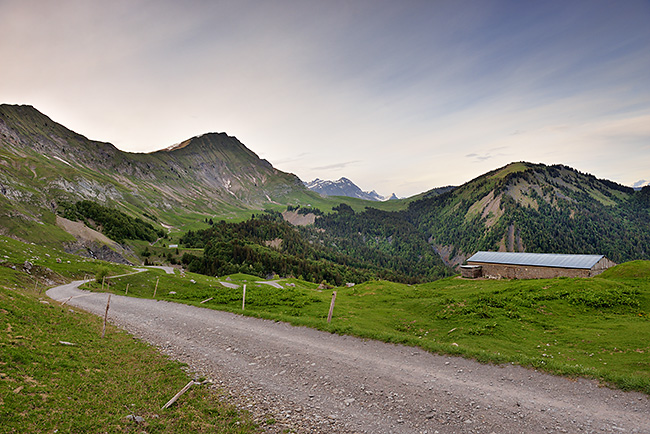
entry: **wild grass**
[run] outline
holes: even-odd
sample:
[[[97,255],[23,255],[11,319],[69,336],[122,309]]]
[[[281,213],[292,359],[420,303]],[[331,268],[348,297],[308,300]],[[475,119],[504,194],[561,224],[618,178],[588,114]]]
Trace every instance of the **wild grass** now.
[[[105,262],[68,254],[60,250],[21,242],[11,238],[0,236],[0,271],[4,268],[18,271],[21,279],[24,283],[30,281],[39,285],[51,285],[73,279],[81,279],[94,276],[99,267],[107,267],[110,275],[115,275],[130,272],[132,268],[128,266]],[[29,271],[24,268],[26,260],[34,267]]]
[[[131,268],[89,260],[0,237],[0,293],[0,433],[50,433],[55,432],[78,433],[96,432],[111,433],[250,433],[259,431],[248,415],[227,404],[220,392],[209,389],[207,384],[193,387],[169,409],[161,410],[162,406],[189,381],[181,363],[175,362],[160,354],[156,349],[137,340],[123,331],[109,326],[105,338],[101,339],[102,319],[67,306],[61,306],[41,293],[46,280],[76,278],[93,275],[103,267],[115,276]],[[29,275],[22,267],[25,259],[35,264]],[[141,424],[126,418],[130,415],[143,417]],[[52,266],[51,272],[43,271]]]
[[[383,281],[369,282],[352,287],[318,290],[317,285],[294,279],[278,280],[283,289],[274,288],[255,276],[239,275],[217,278],[191,274],[169,275],[157,270],[117,279],[111,284],[111,291],[124,294],[126,283],[130,284],[129,295],[151,298],[158,279],[157,298],[308,326],[335,333],[347,334],[420,347],[431,352],[460,355],[491,363],[514,363],[560,375],[595,378],[625,390],[633,389],[650,394],[650,261],[638,261],[621,265],[596,278],[499,281],[451,278],[426,284],[410,286]],[[326,321],[333,290],[338,291],[331,325]],[[244,283],[247,287],[245,311],[241,309]],[[238,286],[229,289],[224,283]]]

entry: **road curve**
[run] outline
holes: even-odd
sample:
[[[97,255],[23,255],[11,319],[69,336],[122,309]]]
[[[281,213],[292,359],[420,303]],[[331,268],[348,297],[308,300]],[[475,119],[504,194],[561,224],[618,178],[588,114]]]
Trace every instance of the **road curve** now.
[[[326,333],[311,329],[180,304],[112,295],[109,320],[219,383],[232,393],[254,413],[270,413],[277,422],[264,428],[271,432],[278,432],[286,427],[305,433],[537,433],[559,432],[578,433],[625,432],[650,433],[650,401],[647,395],[617,391],[598,386],[596,381],[565,379],[510,365],[501,366],[485,365],[461,358],[434,355],[418,349]],[[47,290],[48,297],[99,315],[105,314],[107,294],[78,290],[79,281]]]

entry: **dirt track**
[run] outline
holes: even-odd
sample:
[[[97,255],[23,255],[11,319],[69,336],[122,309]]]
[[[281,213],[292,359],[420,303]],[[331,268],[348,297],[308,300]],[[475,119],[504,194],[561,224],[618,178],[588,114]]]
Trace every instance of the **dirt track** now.
[[[167,302],[131,298],[113,295],[108,319],[140,338],[157,346],[165,353],[189,364],[193,371],[205,376],[232,393],[239,406],[249,410],[260,420],[274,418],[277,423],[262,426],[269,432],[281,432],[286,428],[305,433],[548,433],[630,432],[650,433],[650,401],[647,395],[636,393],[626,393],[598,386],[594,381],[564,379],[510,365],[498,366],[484,365],[460,358],[433,355],[417,349],[325,333],[310,329]],[[48,290],[47,294],[56,301],[74,297],[68,303],[99,315],[104,313],[107,295],[80,291],[74,283]]]

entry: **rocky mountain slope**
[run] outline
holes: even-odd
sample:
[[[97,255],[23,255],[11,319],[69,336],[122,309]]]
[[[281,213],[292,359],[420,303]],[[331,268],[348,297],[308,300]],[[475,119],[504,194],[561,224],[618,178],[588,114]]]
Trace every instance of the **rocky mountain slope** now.
[[[60,125],[30,106],[0,105],[0,163],[3,169],[0,173],[0,212],[30,220],[40,220],[41,209],[53,211],[59,202],[87,199],[111,206],[115,206],[138,215],[144,212],[156,217],[196,213],[218,213],[222,216],[230,210],[262,209],[266,204],[285,204],[289,202],[308,202],[318,196],[306,189],[295,175],[278,171],[267,161],[261,159],[235,138],[223,133],[212,133],[192,138],[171,148],[147,154],[122,152],[109,143],[90,140]]]
[[[373,201],[382,201],[388,199],[378,194],[375,190],[369,192],[363,191],[348,178],[343,177],[335,181],[316,179],[310,182],[305,182],[305,186],[309,189],[319,194],[326,196],[343,196],[356,198]]]

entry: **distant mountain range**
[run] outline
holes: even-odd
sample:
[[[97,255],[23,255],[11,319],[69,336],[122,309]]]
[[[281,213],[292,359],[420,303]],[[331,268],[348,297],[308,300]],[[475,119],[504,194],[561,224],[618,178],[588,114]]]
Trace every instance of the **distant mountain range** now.
[[[316,214],[313,233],[306,234],[310,243],[327,246],[351,258],[357,258],[406,276],[413,272],[421,276],[444,275],[441,263],[455,267],[477,250],[493,250],[562,253],[601,253],[618,262],[634,259],[650,259],[650,185],[637,190],[560,165],[552,166],[519,162],[495,170],[457,187],[436,188],[405,200],[387,201],[375,192],[364,192],[347,178],[331,181],[314,180],[306,186],[295,175],[277,170],[233,137],[223,133],[203,134],[157,152],[131,153],[120,151],[111,144],[90,140],[60,125],[30,106],[0,105],[0,232],[28,240],[53,244],[72,237],[56,227],[56,213],[61,214],[62,204],[90,200],[159,225],[175,225],[179,228],[192,227],[207,219],[248,218],[253,211],[284,211],[290,205],[296,213]]]
[[[343,177],[335,181],[316,179],[310,182],[305,182],[304,184],[308,189],[324,196],[341,196],[350,197],[372,201],[382,201],[394,199],[398,199],[394,192],[389,198],[379,195],[375,190],[368,192],[362,190],[348,178]]]

